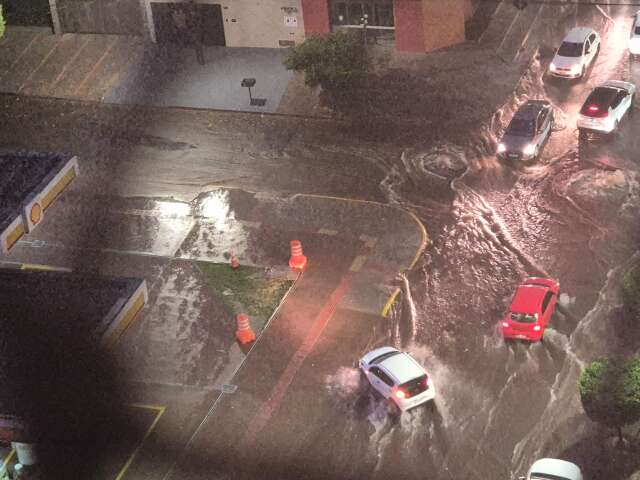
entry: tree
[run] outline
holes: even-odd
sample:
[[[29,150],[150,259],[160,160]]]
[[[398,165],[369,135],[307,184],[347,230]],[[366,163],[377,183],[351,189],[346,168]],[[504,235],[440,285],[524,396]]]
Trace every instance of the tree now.
[[[2,38],[4,34],[5,30],[5,21],[3,16],[2,5],[1,3],[0,6],[0,38]]]
[[[362,39],[355,32],[339,31],[329,35],[309,37],[302,43],[292,48],[284,62],[288,70],[303,71],[305,75],[305,83],[312,87],[319,85],[326,91],[333,95],[338,95],[347,93],[365,79],[369,70],[369,60]]]
[[[640,420],[640,357],[623,362],[602,359],[592,362],[585,368],[580,377],[578,383],[581,399],[585,412],[592,420],[617,430],[618,435],[621,445],[623,440],[622,427]]]

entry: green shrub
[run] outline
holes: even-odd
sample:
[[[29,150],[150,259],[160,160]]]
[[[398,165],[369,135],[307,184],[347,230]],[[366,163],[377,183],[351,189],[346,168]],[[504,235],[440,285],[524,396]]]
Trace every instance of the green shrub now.
[[[304,72],[306,85],[313,87],[320,85],[325,90],[333,94],[345,93],[359,84],[366,76],[369,70],[369,61],[362,41],[357,33],[345,31],[339,31],[325,36],[311,36],[302,43],[292,48],[284,62],[287,69]]]

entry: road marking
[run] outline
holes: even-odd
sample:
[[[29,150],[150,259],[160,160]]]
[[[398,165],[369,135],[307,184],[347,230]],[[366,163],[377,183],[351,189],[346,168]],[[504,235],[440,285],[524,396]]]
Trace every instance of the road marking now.
[[[349,271],[354,272],[359,272],[367,260],[367,256],[359,255],[357,256],[356,256],[351,265],[349,269]]]
[[[241,450],[251,447],[257,435],[266,425],[274,412],[282,402],[286,392],[303,363],[316,344],[329,321],[333,316],[340,302],[346,294],[353,278],[352,274],[347,273],[338,286],[332,293],[322,309],[316,317],[310,331],[305,338],[302,344],[294,354],[272,391],[267,401],[257,414],[251,423],[240,444],[245,445]]]
[[[57,41],[53,47],[45,56],[39,64],[29,75],[20,86],[17,91],[17,93],[20,93],[24,87],[32,77],[44,64],[55,51],[61,43],[61,39],[57,39]]]
[[[151,425],[147,430],[141,441],[138,444],[136,448],[116,477],[115,480],[121,480],[136,457],[147,439],[155,428],[160,419],[166,410],[165,406],[142,404],[130,404],[129,406],[136,408],[155,410],[157,413],[155,418]]]
[[[394,291],[392,295],[390,296],[382,310],[381,315],[384,317],[386,317],[392,305],[394,304],[397,297],[401,290],[398,286]]]
[[[329,229],[321,228],[323,229],[319,229],[317,233],[320,234],[332,236],[334,236],[338,234],[338,231]]]
[[[75,97],[82,88],[83,88],[86,83],[96,72],[103,62],[107,57],[110,53],[117,42],[119,38],[117,36],[109,45],[105,51],[92,68],[84,78],[81,83],[77,86],[73,93]]]
[[[81,46],[71,57],[65,64],[60,72],[56,77],[53,82],[46,90],[49,94],[53,94],[54,91],[60,81],[61,81],[69,66],[73,64],[73,63],[82,52],[86,46],[87,46],[91,39],[89,36]]]
[[[2,79],[6,73],[12,71],[14,66],[19,62],[21,58],[30,48],[38,37],[42,35],[42,33],[36,33],[31,40],[25,48],[17,57],[7,70],[2,74],[0,74],[0,79]]]
[[[7,467],[11,461],[16,452],[14,448],[12,448],[10,452],[4,460],[2,465],[2,469],[5,473],[7,468]]]

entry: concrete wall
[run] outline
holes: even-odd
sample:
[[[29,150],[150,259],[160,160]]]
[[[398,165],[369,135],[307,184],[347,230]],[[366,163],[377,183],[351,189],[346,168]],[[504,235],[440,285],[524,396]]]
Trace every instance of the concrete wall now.
[[[420,52],[424,51],[424,24],[422,0],[394,0],[395,35],[396,49],[402,52]]]
[[[56,0],[54,5],[60,24],[61,33],[94,33],[117,34],[144,35],[145,29],[141,4],[136,0]]]
[[[424,51],[428,52],[465,41],[465,30],[464,26],[465,16],[465,6],[468,0],[422,0],[423,5],[424,25]],[[396,34],[397,36],[398,25],[396,25]]]
[[[200,0],[196,3],[221,5],[225,33],[226,45],[230,47],[258,47],[275,48],[286,46],[288,42],[300,43],[304,38],[304,30],[301,0]],[[151,6],[151,0],[146,0],[146,13],[148,20],[152,19]],[[295,20],[290,24],[285,25],[285,17]],[[151,36],[155,41],[155,33],[152,29]],[[183,0],[176,2],[161,2],[164,3],[179,3]],[[149,25],[154,24],[150,20]]]

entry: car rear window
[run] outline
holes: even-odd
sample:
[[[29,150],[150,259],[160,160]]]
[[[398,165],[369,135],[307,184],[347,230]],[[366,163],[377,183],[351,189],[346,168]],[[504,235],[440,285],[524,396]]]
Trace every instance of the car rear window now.
[[[617,89],[602,87],[598,87],[592,91],[585,101],[580,113],[584,115],[589,115],[589,107],[594,106],[598,107],[599,110],[604,111],[608,111],[609,106],[613,103],[618,93]]]
[[[535,315],[531,314],[527,314],[514,312],[511,312],[509,316],[511,320],[520,323],[533,323],[537,320],[536,319]]]
[[[636,35],[640,35],[640,25],[636,25],[634,30],[634,34]]]
[[[403,389],[408,393],[410,397],[417,395],[427,390],[428,388],[426,380],[427,380],[427,375],[423,375],[405,383],[400,386]]]
[[[534,134],[535,128],[535,122],[531,119],[513,118],[508,127],[506,133],[513,135],[520,136],[529,136]]]
[[[563,42],[557,52],[558,55],[565,57],[578,57],[582,56],[583,44],[581,43]]]
[[[371,360],[370,364],[377,364],[387,359],[400,353],[402,353],[398,351],[390,351],[392,352],[385,353]]]

